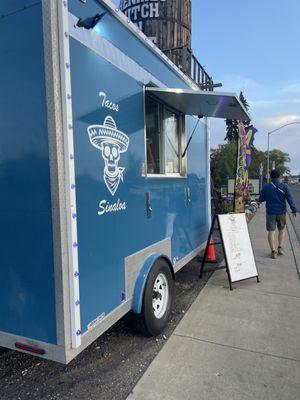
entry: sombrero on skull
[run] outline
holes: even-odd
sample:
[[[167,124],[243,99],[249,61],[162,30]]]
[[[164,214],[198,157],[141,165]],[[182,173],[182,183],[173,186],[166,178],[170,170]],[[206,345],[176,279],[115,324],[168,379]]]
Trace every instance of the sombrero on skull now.
[[[88,132],[90,141],[93,146],[97,148],[102,150],[104,143],[109,143],[118,145],[121,153],[127,151],[129,143],[129,137],[122,132],[118,130],[116,124],[114,120],[111,116],[107,116],[104,121],[102,125],[93,125],[88,127]]]

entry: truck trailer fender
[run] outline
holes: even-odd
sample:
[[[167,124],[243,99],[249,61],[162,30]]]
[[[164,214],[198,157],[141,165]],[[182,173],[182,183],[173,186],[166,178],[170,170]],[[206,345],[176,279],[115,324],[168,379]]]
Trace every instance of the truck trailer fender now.
[[[155,263],[160,259],[166,260],[170,268],[174,280],[175,276],[173,266],[171,262],[167,256],[163,254],[155,253],[149,256],[145,261],[142,267],[136,282],[134,291],[132,307],[132,311],[137,314],[142,314],[142,308],[144,291],[148,276]]]

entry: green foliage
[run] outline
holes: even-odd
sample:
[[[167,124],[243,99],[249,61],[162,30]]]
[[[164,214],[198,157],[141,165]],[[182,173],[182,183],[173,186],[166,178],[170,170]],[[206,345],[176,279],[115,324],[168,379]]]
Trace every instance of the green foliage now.
[[[220,190],[223,185],[227,186],[227,182],[228,178],[234,178],[236,171],[237,143],[231,142],[223,145],[219,145],[218,148],[211,151],[211,175],[216,189]],[[264,173],[266,176],[267,168],[267,152],[258,150],[254,148],[253,158],[249,170],[249,178],[257,178],[259,175],[259,167],[260,163],[263,163],[264,169]],[[289,154],[277,149],[270,151],[270,167],[275,160],[276,169],[278,169],[281,174],[289,173],[290,169],[286,165],[286,163],[290,162],[290,158]]]
[[[249,108],[249,104],[246,99],[243,92],[241,90],[239,97],[240,100],[244,106],[247,111]]]
[[[267,152],[261,151],[257,149],[254,146],[253,152],[253,156],[251,164],[249,170],[249,177],[256,178],[258,175],[259,177],[259,167],[262,162],[263,166],[264,174],[266,174],[267,170]]]
[[[231,178],[235,176],[236,165],[237,149],[237,143],[231,142],[223,145],[219,145],[217,149],[211,151],[211,174],[214,184],[217,189],[220,189],[222,185],[227,185],[227,180],[230,176]]]
[[[239,135],[238,122],[237,120],[233,120],[227,119],[225,120],[226,126],[226,135],[225,140],[227,140],[230,142],[237,142],[238,140]]]
[[[291,161],[289,154],[282,151],[278,149],[275,149],[270,151],[270,171],[272,168],[272,163],[275,162],[275,166],[278,171],[279,171],[281,175],[290,173],[290,168],[288,168],[285,164]]]
[[[243,92],[241,90],[239,97],[239,98],[241,102],[244,106],[247,111],[248,111],[250,106],[249,105],[249,104],[246,99]],[[251,125],[251,121],[243,121],[243,123],[245,127],[246,128],[250,126]]]
[[[223,214],[227,214],[231,212],[233,212],[234,208],[234,201],[232,200],[223,200],[220,205],[220,213]]]
[[[238,122],[239,121],[235,120],[226,119],[225,121],[226,125],[226,135],[225,140],[227,140],[230,142],[236,142],[238,141],[239,131],[238,126]],[[249,109],[249,105],[245,97],[243,92],[241,90],[239,97],[240,100],[244,106],[247,111]],[[245,127],[247,127],[251,125],[251,121],[243,121]]]

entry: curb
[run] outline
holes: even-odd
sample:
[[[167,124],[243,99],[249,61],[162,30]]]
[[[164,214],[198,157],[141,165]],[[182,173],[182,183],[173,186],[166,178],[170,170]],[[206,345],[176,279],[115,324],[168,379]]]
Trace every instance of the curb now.
[[[292,218],[290,214],[288,212],[287,225],[287,231],[288,235],[291,245],[293,255],[295,264],[299,279],[300,281],[300,265],[298,260],[300,260],[300,246],[299,238],[295,229],[292,222],[291,218]]]

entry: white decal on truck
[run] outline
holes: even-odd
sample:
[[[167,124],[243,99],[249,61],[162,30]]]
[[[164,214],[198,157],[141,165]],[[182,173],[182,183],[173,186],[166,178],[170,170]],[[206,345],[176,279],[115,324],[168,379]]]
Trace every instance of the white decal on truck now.
[[[102,156],[105,164],[103,173],[105,183],[112,196],[114,196],[118,188],[121,180],[123,183],[123,173],[125,168],[119,166],[120,157],[121,153],[125,153],[128,149],[129,143],[129,139],[127,135],[117,129],[116,123],[111,116],[107,116],[104,121],[103,125],[93,125],[88,127],[88,133],[91,144],[102,152]]]
[[[123,211],[127,210],[126,209],[126,202],[122,202],[119,198],[118,201],[115,203],[111,204],[106,200],[104,199],[99,202],[99,209],[98,214],[99,216],[103,215],[107,213]]]
[[[160,14],[160,9],[159,7],[160,3],[166,2],[166,0],[120,0],[120,9],[124,12],[126,16],[134,22],[141,20],[148,19],[159,18]]]
[[[117,112],[119,111],[119,105],[115,103],[114,103],[107,98],[107,94],[104,92],[99,92],[99,96],[101,100],[101,106]]]

